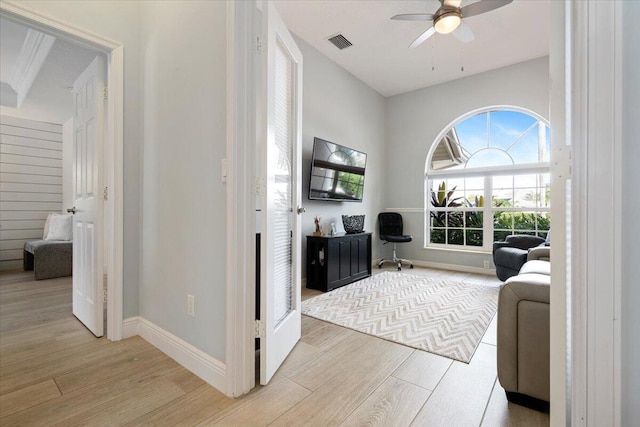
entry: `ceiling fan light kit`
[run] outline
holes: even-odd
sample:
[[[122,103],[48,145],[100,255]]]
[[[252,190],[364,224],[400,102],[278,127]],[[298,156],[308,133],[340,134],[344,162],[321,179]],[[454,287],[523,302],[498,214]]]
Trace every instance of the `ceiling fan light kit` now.
[[[441,14],[435,16],[434,21],[434,25],[435,31],[441,34],[448,34],[456,30],[461,23],[461,13],[455,10],[449,10],[451,11],[446,11]]]

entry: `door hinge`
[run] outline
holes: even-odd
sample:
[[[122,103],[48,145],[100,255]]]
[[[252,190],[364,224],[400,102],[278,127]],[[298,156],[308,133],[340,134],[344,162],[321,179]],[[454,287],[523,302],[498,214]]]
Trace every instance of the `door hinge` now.
[[[103,198],[105,201],[108,200],[108,187],[104,187],[103,194]]]
[[[263,193],[263,180],[261,177],[257,177],[256,179],[255,177],[255,195],[257,196],[261,196]]]
[[[266,329],[265,324],[263,321],[256,319],[255,322],[255,327],[254,334],[255,338],[264,338],[266,334]]]
[[[552,176],[557,179],[562,180],[566,180],[571,178],[571,172],[572,174],[571,165],[571,146],[563,146],[552,151],[551,155],[552,159],[551,166]]]
[[[107,273],[104,273],[103,276],[103,302],[107,302],[108,298],[108,277]]]
[[[103,97],[106,101],[108,98],[108,86],[105,86],[103,89]]]
[[[263,53],[263,49],[262,38],[258,36],[256,42],[256,52],[257,54],[261,54]]]

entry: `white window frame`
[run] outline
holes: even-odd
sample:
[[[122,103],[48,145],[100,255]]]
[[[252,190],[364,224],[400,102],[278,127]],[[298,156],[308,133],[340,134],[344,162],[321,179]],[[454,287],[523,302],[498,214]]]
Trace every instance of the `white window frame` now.
[[[434,171],[430,170],[431,159],[438,145],[447,133],[458,124],[476,115],[500,111],[514,111],[529,115],[549,127],[549,121],[532,111],[516,106],[500,105],[480,108],[469,112],[452,121],[442,130],[433,143],[426,159],[424,180],[425,184],[425,210],[424,247],[469,252],[481,252],[490,253],[493,245],[493,215],[495,211],[550,213],[551,207],[528,207],[494,208],[492,204],[492,176],[511,176],[529,174],[551,174],[551,162],[545,162],[489,167],[466,169],[454,169]],[[431,205],[431,190],[434,182],[438,183],[442,180],[458,178],[484,178],[484,195],[485,205],[483,209],[483,246],[443,244],[430,242],[431,218],[431,212],[457,212],[478,211],[477,208],[460,207],[434,209]],[[489,129],[486,138],[490,138]]]

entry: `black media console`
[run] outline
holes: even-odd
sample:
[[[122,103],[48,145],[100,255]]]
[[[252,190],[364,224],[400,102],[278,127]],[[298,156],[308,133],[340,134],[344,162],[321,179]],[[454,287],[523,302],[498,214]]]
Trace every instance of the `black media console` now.
[[[336,236],[307,236],[307,288],[316,289],[326,292],[364,278],[371,276],[371,263],[372,259],[371,248],[371,233],[358,233],[356,234],[340,234]]]

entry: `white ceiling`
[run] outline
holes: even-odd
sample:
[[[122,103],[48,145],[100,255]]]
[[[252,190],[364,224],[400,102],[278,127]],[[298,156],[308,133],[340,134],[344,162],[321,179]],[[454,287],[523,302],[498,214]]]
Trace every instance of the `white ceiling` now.
[[[452,35],[436,34],[420,46],[411,50],[407,47],[432,23],[420,22],[390,21],[393,15],[403,13],[434,13],[441,4],[435,0],[386,1],[356,0],[329,1],[325,0],[274,0],[275,4],[288,28],[308,43],[384,96],[390,96],[445,82],[532,59],[549,55],[550,0],[516,0],[512,3],[488,13],[464,19],[475,35],[475,40],[464,44]],[[340,51],[326,39],[338,33],[343,35],[354,45]],[[463,0],[462,7],[476,1]]]
[[[73,108],[73,99],[70,89],[76,79],[95,57],[101,53],[62,40],[56,39],[29,91],[20,108],[1,106],[1,113],[13,116],[54,123],[63,123],[72,116]],[[27,28],[0,17],[0,34],[2,38],[0,45],[0,81],[7,82],[11,74],[20,54],[27,32]]]

